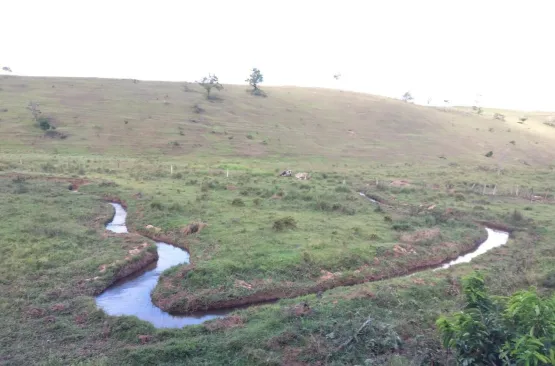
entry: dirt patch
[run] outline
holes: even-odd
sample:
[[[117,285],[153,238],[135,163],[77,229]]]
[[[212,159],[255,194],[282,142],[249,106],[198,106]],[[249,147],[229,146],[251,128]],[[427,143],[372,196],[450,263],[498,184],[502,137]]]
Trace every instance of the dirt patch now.
[[[152,335],[138,335],[138,339],[141,344],[145,344],[150,342],[152,339],[153,338]]]
[[[60,303],[52,306],[50,310],[53,311],[57,312],[62,311],[66,309],[66,306],[64,304]]]
[[[236,280],[234,284],[235,287],[238,288],[240,287],[243,288],[251,290],[253,287],[253,286],[245,281],[241,280]]]
[[[321,270],[322,275],[319,278],[320,281],[328,281],[340,276],[341,274],[341,272],[337,272],[333,273],[329,272],[330,271]]]
[[[26,312],[26,316],[32,318],[40,318],[44,316],[46,312],[45,310],[41,308],[31,307]]]
[[[393,253],[395,257],[403,256],[405,255],[412,254],[416,254],[416,251],[410,245],[406,247],[404,247],[398,244],[396,244],[393,248]]]
[[[436,239],[440,234],[440,228],[433,228],[431,229],[419,230],[414,232],[401,235],[400,239],[402,242],[412,244],[427,240]]]
[[[395,180],[390,183],[390,186],[397,187],[406,187],[411,185],[412,184],[408,181],[404,180]]]
[[[162,229],[160,227],[156,227],[152,225],[147,225],[146,224],[145,229],[153,231],[156,233],[160,233]]]
[[[203,228],[204,228],[209,224],[199,221],[198,222],[194,222],[181,229],[181,232],[184,236],[200,232]]]
[[[216,331],[233,328],[240,327],[244,326],[244,321],[242,317],[235,315],[215,320],[204,323],[205,328],[210,331]]]

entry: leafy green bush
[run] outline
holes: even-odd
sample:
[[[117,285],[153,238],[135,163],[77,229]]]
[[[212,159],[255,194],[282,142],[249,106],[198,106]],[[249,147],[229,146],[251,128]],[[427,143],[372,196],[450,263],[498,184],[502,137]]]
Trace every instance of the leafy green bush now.
[[[552,342],[555,338],[555,296],[548,298],[540,298],[533,288],[527,291],[518,291],[510,297],[495,297],[488,294],[485,287],[484,278],[477,272],[463,278],[463,288],[466,299],[466,304],[463,310],[449,318],[443,316],[438,319],[436,323],[441,334],[444,347],[453,350],[458,363],[462,365],[533,365],[548,364],[555,365],[555,346]]]
[[[37,122],[38,126],[44,131],[47,131],[53,128],[53,127],[50,122],[50,120],[48,117],[40,116],[42,117],[38,117]]]

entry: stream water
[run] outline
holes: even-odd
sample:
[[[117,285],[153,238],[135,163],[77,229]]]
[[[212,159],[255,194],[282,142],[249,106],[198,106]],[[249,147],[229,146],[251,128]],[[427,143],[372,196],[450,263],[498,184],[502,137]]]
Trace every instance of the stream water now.
[[[114,316],[123,315],[136,316],[140,319],[150,322],[157,328],[180,328],[184,326],[198,324],[208,320],[224,316],[234,309],[218,311],[204,312],[198,314],[180,315],[172,315],[163,311],[152,303],[150,294],[156,285],[162,272],[171,267],[189,262],[189,254],[183,249],[161,242],[156,242],[159,257],[158,261],[142,271],[117,281],[96,298],[96,304],[108,314]],[[460,257],[433,270],[440,270],[461,263],[469,262],[474,258],[496,247],[506,244],[509,237],[508,233],[487,228],[488,238],[474,251]],[[126,222],[127,211],[118,203],[111,203],[115,210],[114,220],[107,224],[106,229],[116,233],[128,233]],[[359,194],[378,204],[378,202],[361,193]]]
[[[150,294],[156,285],[162,272],[171,267],[189,262],[189,254],[183,249],[161,242],[156,242],[159,259],[144,270],[122,279],[112,285],[96,298],[96,303],[98,307],[103,309],[108,315],[123,315],[136,316],[140,319],[151,323],[158,328],[180,328],[184,326],[198,324],[208,320],[224,316],[228,311],[204,312],[200,314],[180,315],[172,315],[163,311],[152,303]],[[125,223],[127,214],[124,208],[118,203],[110,203],[115,209],[115,214],[113,220],[107,224],[106,229],[116,233],[128,233]]]

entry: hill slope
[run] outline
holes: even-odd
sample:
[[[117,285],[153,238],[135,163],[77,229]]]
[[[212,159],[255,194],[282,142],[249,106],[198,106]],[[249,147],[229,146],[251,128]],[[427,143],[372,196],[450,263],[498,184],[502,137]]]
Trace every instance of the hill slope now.
[[[226,85],[224,91],[215,94],[217,100],[207,100],[201,88],[195,84],[104,79],[23,77],[3,76],[0,80],[0,149],[5,152],[57,151],[61,153],[94,153],[135,155],[160,152],[178,155],[213,156],[259,156],[349,158],[384,161],[412,161],[437,160],[439,156],[462,161],[491,162],[484,154],[494,150],[494,158],[507,154],[507,161],[540,164],[552,162],[555,152],[550,147],[555,140],[555,128],[543,125],[539,115],[521,124],[515,116],[505,122],[494,120],[489,116],[477,116],[464,109],[445,110],[414,105],[387,98],[364,94],[332,90],[289,87],[266,87],[267,98],[253,96],[246,92],[246,86]],[[58,131],[68,135],[67,139],[47,138],[32,120],[27,104],[30,100],[40,103],[42,114],[53,118]]]

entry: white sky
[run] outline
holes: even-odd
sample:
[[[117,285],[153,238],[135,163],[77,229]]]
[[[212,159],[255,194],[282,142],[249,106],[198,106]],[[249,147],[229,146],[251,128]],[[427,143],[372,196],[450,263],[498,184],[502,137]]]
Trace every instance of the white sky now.
[[[473,104],[477,93],[482,94],[482,105],[520,109],[555,110],[555,0],[459,0],[380,0],[343,1],[281,0],[187,0],[177,1],[71,0],[7,0],[0,2],[0,66],[8,65],[18,75],[79,76],[195,81],[209,72],[217,74],[223,83],[243,83],[251,67],[262,69],[266,85],[292,85],[340,88],[398,97],[409,89],[421,104],[431,96],[436,104],[450,98],[453,104]],[[338,71],[342,76],[338,82],[332,77]]]

